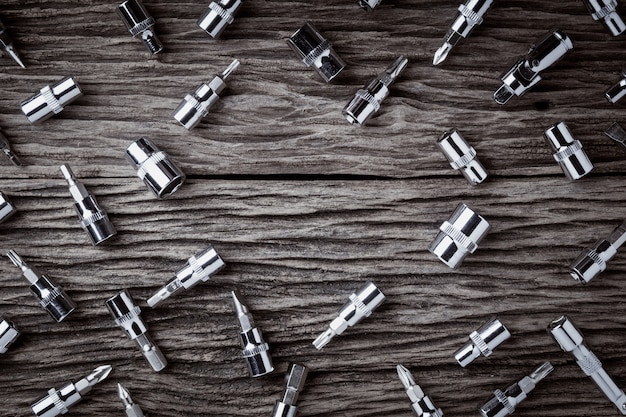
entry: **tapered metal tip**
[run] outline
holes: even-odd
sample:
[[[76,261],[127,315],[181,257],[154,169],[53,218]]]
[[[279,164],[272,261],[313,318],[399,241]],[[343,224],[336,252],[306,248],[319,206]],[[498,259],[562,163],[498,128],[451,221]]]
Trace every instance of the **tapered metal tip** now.
[[[86,378],[90,386],[92,386],[106,379],[113,369],[111,365],[104,365],[97,368],[89,375]]]
[[[433,61],[433,65],[438,65],[447,59],[448,54],[449,54],[453,47],[453,45],[447,42],[445,42],[435,53]]]
[[[554,370],[553,365],[549,362],[545,362],[540,366],[529,376],[533,381],[535,384],[542,380]]]
[[[406,390],[407,388],[407,390],[416,384],[410,372],[407,368],[402,365],[398,364],[397,367],[397,371],[399,378],[403,385]]]
[[[508,86],[504,84],[494,93],[493,97],[497,104],[503,105],[507,103],[514,95],[508,87]]]
[[[131,405],[132,401],[132,400],[128,391],[119,383],[117,385],[119,398],[121,399],[125,406],[127,406]]]
[[[225,81],[231,74],[233,72],[238,68],[240,64],[240,60],[234,59],[231,64],[222,72],[221,77]]]
[[[64,177],[70,185],[74,184],[75,182],[75,178],[74,174],[72,170],[68,164],[64,164],[60,166],[60,169]]]
[[[24,69],[26,68],[24,64],[19,56],[12,47],[7,47],[6,50],[7,54],[22,68]]]
[[[7,257],[11,260],[14,265],[20,268],[25,265],[24,261],[21,258],[15,251],[11,249],[6,254]]]
[[[313,343],[314,347],[319,350],[326,346],[332,339],[336,334],[332,329],[328,329],[314,340]]]
[[[252,319],[249,314],[249,311],[245,304],[243,303],[241,295],[235,290],[231,292],[236,312],[240,325],[242,333],[251,330],[254,326]]]

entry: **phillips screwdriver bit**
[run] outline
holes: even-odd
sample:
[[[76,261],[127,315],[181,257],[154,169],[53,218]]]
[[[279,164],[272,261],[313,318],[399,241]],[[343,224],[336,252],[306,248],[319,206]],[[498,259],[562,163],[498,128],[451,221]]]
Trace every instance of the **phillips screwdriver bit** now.
[[[20,333],[16,326],[11,322],[4,319],[0,316],[0,354],[6,353],[11,344],[13,344],[19,336]]]
[[[31,405],[32,411],[36,417],[54,417],[68,412],[68,408],[80,401],[86,393],[90,392],[94,386],[105,379],[113,369],[110,365],[104,365],[95,369],[92,373],[76,382],[77,383],[68,382],[58,389],[53,388],[48,391],[49,392]]]
[[[597,21],[602,20],[602,22],[609,30],[613,36],[617,36],[623,33],[626,29],[626,24],[616,11],[617,5],[618,5],[617,0],[583,0],[583,2],[592,16],[593,20]]]
[[[617,250],[626,242],[626,221],[614,229],[606,239],[601,239],[596,242],[593,247],[584,249],[570,266],[570,275],[576,280],[584,284],[588,283],[606,269],[607,263],[617,254]]]
[[[409,370],[405,367],[401,365],[397,365],[397,371],[399,378],[402,383],[411,402],[411,406],[418,417],[442,417],[443,413],[441,409],[435,407],[430,397],[426,396],[420,386],[416,384]]]
[[[10,144],[8,140],[0,130],[0,149],[13,164],[17,166],[21,166],[22,164],[18,157],[17,156],[12,150],[10,146]]]
[[[516,408],[522,401],[526,399],[528,394],[535,389],[536,384],[553,371],[553,367],[550,362],[545,362],[532,373],[506,388],[503,392],[499,389],[495,390],[491,398],[480,408],[480,412],[483,417],[504,417],[508,415],[513,414]]]
[[[306,378],[308,374],[308,369],[305,365],[295,364],[290,364],[288,371],[285,377],[285,382],[286,386],[281,400],[277,401],[272,413],[272,417],[295,417],[297,413],[296,403],[301,390],[303,389]]]
[[[205,32],[215,39],[219,38],[228,25],[233,23],[236,15],[243,3],[242,0],[218,0],[210,3],[208,8],[200,18],[197,23]]]
[[[509,331],[496,317],[469,335],[470,341],[456,351],[454,355],[458,363],[463,367],[465,367],[481,355],[488,357],[494,352],[492,351],[512,336]]]
[[[9,36],[5,25],[0,20],[0,46],[8,56],[9,56],[22,68],[26,68],[24,64],[15,50],[13,46],[13,41],[10,36]]]
[[[372,11],[383,1],[381,0],[358,0],[358,5],[363,9],[367,11]]]
[[[118,395],[124,405],[125,411],[128,417],[145,417],[139,405],[134,403],[129,393],[119,382],[117,386],[118,390]]]

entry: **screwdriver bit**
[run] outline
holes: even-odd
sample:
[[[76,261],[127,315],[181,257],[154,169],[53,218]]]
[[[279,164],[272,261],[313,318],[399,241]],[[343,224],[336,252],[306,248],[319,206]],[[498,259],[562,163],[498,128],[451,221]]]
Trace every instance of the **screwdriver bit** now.
[[[441,409],[435,407],[430,397],[426,396],[420,386],[416,384],[409,370],[405,367],[399,364],[397,367],[397,371],[399,378],[402,383],[411,402],[411,406],[418,417],[442,417],[443,413]]]
[[[12,150],[9,142],[5,135],[0,131],[0,149],[13,164],[17,166],[23,165],[17,156]]]
[[[606,269],[607,263],[614,258],[618,250],[626,241],[626,221],[614,229],[606,239],[601,239],[596,242],[593,247],[584,249],[573,262],[570,266],[570,275],[576,280],[584,284],[588,283]]]
[[[303,389],[306,378],[308,374],[308,369],[305,365],[295,364],[290,364],[288,371],[285,377],[285,381],[286,387],[282,399],[277,401],[272,413],[272,417],[295,417],[297,413],[296,403],[301,390]]]
[[[463,367],[465,367],[481,355],[488,357],[494,352],[492,351],[512,336],[509,331],[496,317],[469,335],[470,341],[456,351],[454,355],[458,363]]]
[[[13,41],[10,36],[9,36],[5,25],[0,20],[0,46],[5,52],[9,56],[22,68],[24,69],[26,68],[24,64],[19,56],[15,50],[13,46]]]
[[[132,399],[129,393],[119,382],[117,386],[118,390],[118,395],[124,405],[125,411],[128,417],[145,417],[139,405],[135,404]]]
[[[626,147],[626,131],[619,123],[615,122],[605,130],[604,134],[609,138],[622,146]]]

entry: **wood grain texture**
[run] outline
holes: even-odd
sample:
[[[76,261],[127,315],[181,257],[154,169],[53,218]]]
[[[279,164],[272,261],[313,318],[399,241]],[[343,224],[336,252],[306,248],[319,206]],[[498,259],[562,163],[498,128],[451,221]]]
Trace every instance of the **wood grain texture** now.
[[[207,5],[199,2],[146,0],[167,51],[157,59],[148,59],[142,43],[129,37],[114,10],[115,3],[100,1],[6,1],[0,12],[29,68],[22,70],[6,59],[0,60],[0,125],[27,166],[19,169],[0,161],[0,187],[17,205],[20,213],[1,226],[0,252],[13,249],[65,287],[80,308],[66,323],[53,324],[30,294],[26,282],[8,260],[0,261],[0,315],[11,317],[25,333],[0,362],[0,416],[30,415],[29,405],[50,388],[81,377],[100,364],[111,363],[115,371],[70,412],[75,416],[124,415],[114,387],[121,381],[149,416],[268,416],[283,389],[283,375],[292,360],[312,368],[300,401],[299,416],[412,415],[394,367],[403,362],[447,417],[473,415],[494,389],[506,387],[549,359],[557,369],[518,409],[517,416],[615,416],[617,411],[544,330],[551,320],[569,313],[618,385],[626,387],[626,313],[622,293],[626,256],[619,253],[602,275],[585,287],[571,280],[566,269],[579,251],[609,233],[626,217],[624,151],[600,134],[611,122],[623,120],[624,104],[609,105],[602,92],[619,78],[625,40],[609,36],[578,1],[498,1],[471,38],[457,47],[443,67],[432,67],[431,59],[459,2],[386,0],[374,13],[366,14],[350,1],[248,1],[221,41],[210,40],[194,23]],[[171,365],[160,375],[151,371],[135,345],[113,324],[103,301],[126,287],[142,305],[192,255],[210,243],[214,244],[228,266],[208,283],[178,294],[157,309],[144,308],[144,318]],[[576,49],[546,75],[536,89],[500,108],[490,99],[502,72],[542,34],[556,25],[572,37]],[[493,225],[493,230],[457,272],[446,267],[426,250],[441,224],[460,201],[473,205]],[[178,162],[190,178],[171,200],[155,201],[122,157],[127,145],[142,135],[149,136]],[[284,40],[307,19],[314,21],[349,65],[335,85],[325,85],[296,59]],[[374,119],[363,129],[348,125],[339,114],[351,95],[402,52],[411,62]],[[102,247],[92,248],[78,223],[59,165],[67,161],[108,212],[120,235]],[[273,352],[276,373],[252,381],[239,354],[236,320],[228,291],[239,287]],[[233,57],[243,61],[220,102],[199,128],[188,133],[170,117],[183,95],[227,66]],[[318,352],[310,345],[353,291],[370,279],[378,284],[388,299],[373,315]],[[542,137],[545,127],[565,119],[597,167],[589,178],[570,184],[562,175]],[[86,93],[56,118],[32,127],[18,109],[20,101],[71,72]],[[457,126],[474,146],[494,178],[474,188],[450,168],[434,143],[442,131]],[[496,314],[514,335],[493,354],[462,370],[451,356],[472,331]]]

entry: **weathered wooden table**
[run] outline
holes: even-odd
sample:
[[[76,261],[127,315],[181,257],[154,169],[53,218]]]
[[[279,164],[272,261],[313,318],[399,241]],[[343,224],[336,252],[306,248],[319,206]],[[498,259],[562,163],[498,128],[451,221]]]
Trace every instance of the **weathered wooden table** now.
[[[299,404],[301,416],[411,416],[409,402],[396,375],[395,365],[402,362],[447,416],[474,415],[493,390],[514,382],[548,359],[557,368],[518,409],[519,416],[616,416],[618,412],[545,330],[551,320],[569,313],[617,383],[626,388],[626,308],[622,291],[626,256],[619,253],[602,275],[585,287],[569,278],[567,267],[580,251],[608,233],[626,217],[624,150],[601,134],[613,121],[624,121],[624,104],[610,105],[602,93],[617,80],[625,57],[626,39],[611,37],[579,1],[498,0],[481,25],[439,68],[430,63],[460,2],[386,0],[370,15],[350,1],[248,1],[221,40],[211,40],[195,23],[209,2],[145,0],[167,51],[151,60],[140,41],[131,39],[115,11],[115,1],[6,1],[0,11],[28,67],[24,71],[7,59],[1,60],[0,125],[26,166],[19,168],[0,161],[0,188],[18,205],[19,213],[0,227],[2,253],[12,248],[64,286],[80,309],[63,324],[54,324],[40,308],[17,269],[5,257],[0,263],[0,315],[13,318],[24,334],[0,362],[0,416],[28,416],[30,404],[50,388],[85,375],[98,365],[113,364],[114,372],[70,412],[75,416],[124,415],[114,386],[121,381],[147,414],[154,416],[269,415],[283,388],[283,376],[290,361],[306,364],[312,368]],[[491,100],[501,74],[541,35],[555,26],[571,35],[574,51],[547,73],[536,89],[502,107]],[[492,232],[456,272],[426,251],[440,224],[461,201],[472,205],[493,224]],[[122,157],[127,146],[141,136],[149,136],[183,168],[189,180],[170,200],[156,201]],[[153,373],[136,348],[113,323],[103,301],[125,287],[140,301],[152,335],[171,363],[163,373]],[[334,85],[327,85],[296,59],[284,40],[307,19],[315,23],[349,65]],[[239,355],[238,329],[229,292],[239,287],[272,349],[277,371],[269,377],[251,380]],[[108,211],[120,234],[102,247],[91,247],[75,216],[70,195],[58,167],[67,162]],[[364,129],[351,126],[340,115],[347,100],[401,53],[411,61],[378,114]],[[177,295],[156,309],[145,308],[145,299],[173,277],[176,270],[211,241],[227,263],[227,269],[208,283]],[[224,69],[234,57],[243,62],[220,102],[199,128],[187,133],[170,115],[186,93]],[[374,314],[318,352],[310,345],[351,293],[367,280],[376,281],[388,299]],[[592,174],[579,182],[567,182],[541,136],[547,126],[564,119],[596,165]],[[86,94],[53,119],[32,127],[18,109],[20,100],[71,73]],[[492,179],[474,188],[449,166],[435,144],[442,131],[457,126],[477,150]],[[471,331],[496,314],[514,335],[493,354],[461,370],[452,357]]]

